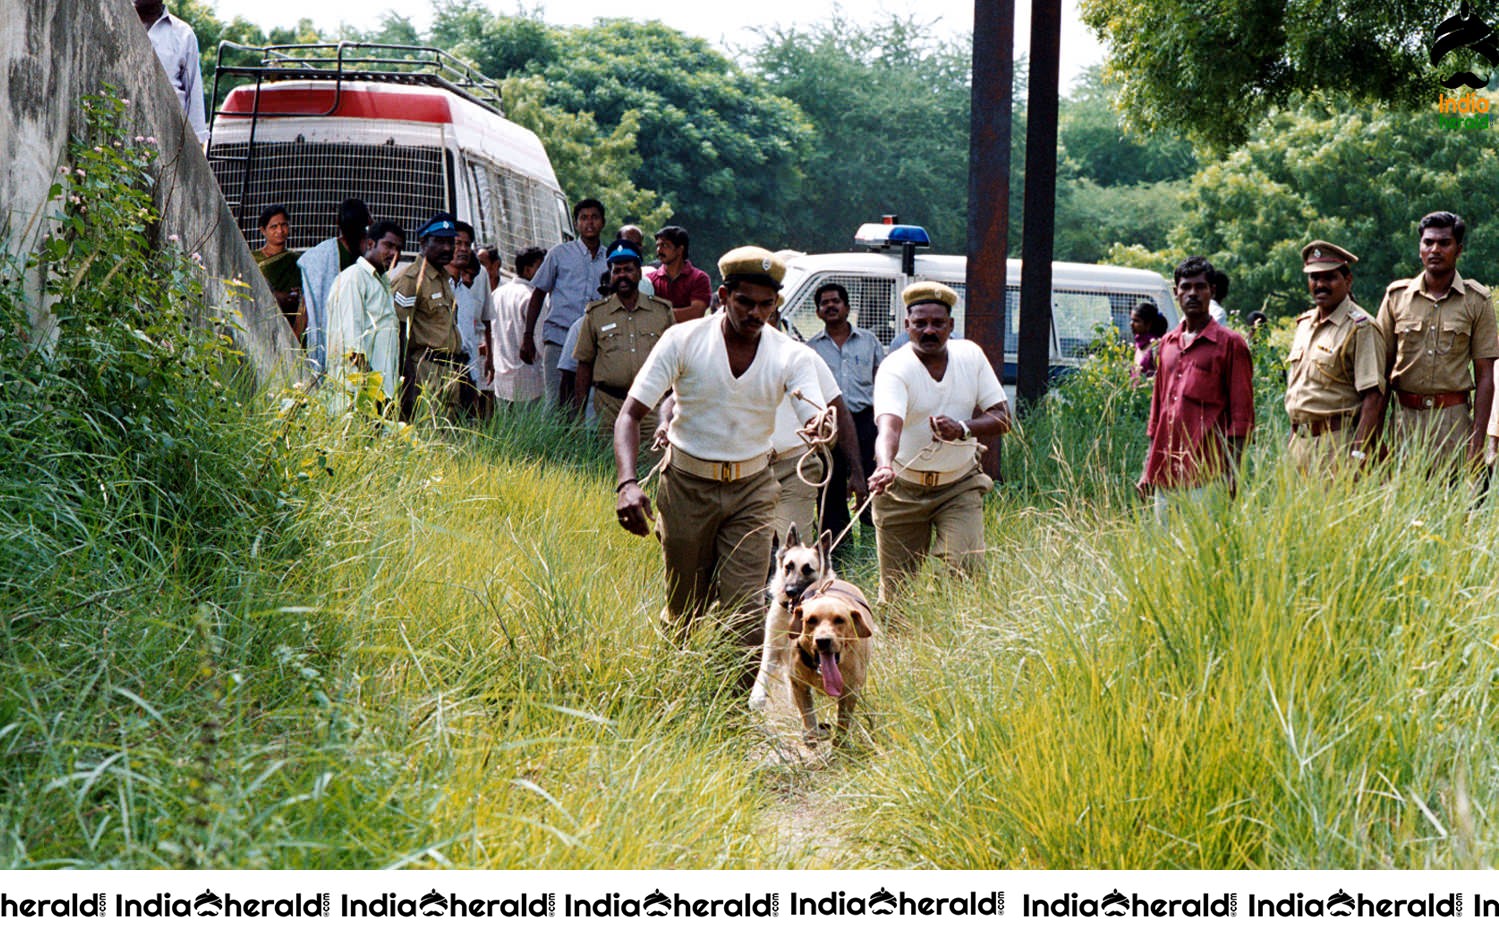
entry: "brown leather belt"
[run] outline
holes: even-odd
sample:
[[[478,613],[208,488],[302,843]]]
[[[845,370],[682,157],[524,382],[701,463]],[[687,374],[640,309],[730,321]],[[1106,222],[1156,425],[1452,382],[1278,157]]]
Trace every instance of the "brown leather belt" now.
[[[594,389],[612,398],[623,401],[628,397],[629,388],[598,382],[593,382]]]
[[[1457,392],[1448,392],[1424,395],[1397,390],[1397,397],[1401,405],[1409,409],[1421,410],[1442,409],[1467,404],[1469,395],[1467,391]]]
[[[1352,415],[1344,413],[1335,415],[1325,420],[1292,423],[1292,431],[1293,435],[1317,438],[1326,433],[1339,431],[1346,425],[1352,424],[1355,420]]]

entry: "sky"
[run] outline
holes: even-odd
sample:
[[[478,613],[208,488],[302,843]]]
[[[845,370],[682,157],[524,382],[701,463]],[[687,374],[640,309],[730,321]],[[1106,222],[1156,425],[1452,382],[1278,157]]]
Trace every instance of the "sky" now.
[[[839,9],[845,19],[866,23],[886,19],[891,15],[916,15],[920,21],[932,23],[935,35],[963,36],[972,29],[974,0],[853,0],[841,4],[831,0],[756,0],[749,2],[662,0],[645,4],[621,4],[614,0],[544,0],[523,5],[528,9],[540,8],[543,20],[558,25],[582,25],[601,17],[625,17],[644,20],[658,19],[682,31],[705,38],[726,52],[755,43],[755,27],[793,27],[826,21]],[[396,9],[423,29],[431,24],[431,4],[425,0],[319,0],[311,5],[305,0],[209,0],[222,20],[241,16],[265,28],[291,25],[308,16],[320,29],[332,30],[343,24],[366,30],[377,26],[387,10]],[[1079,19],[1076,0],[1062,0],[1061,72],[1063,93],[1082,69],[1103,60],[1103,47]],[[1018,0],[1015,31],[1017,54],[1029,48],[1029,2]],[[515,13],[520,7],[515,0],[483,0],[496,13]]]

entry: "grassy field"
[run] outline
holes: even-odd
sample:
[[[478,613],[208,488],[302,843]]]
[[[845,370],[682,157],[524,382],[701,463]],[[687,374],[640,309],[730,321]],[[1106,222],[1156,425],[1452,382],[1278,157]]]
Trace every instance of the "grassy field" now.
[[[1355,482],[1308,483],[1284,465],[1275,342],[1256,347],[1260,429],[1236,503],[1185,509],[1164,530],[1134,504],[1129,485],[1142,459],[1145,391],[1130,386],[1123,350],[1108,350],[1057,390],[1004,446],[1005,478],[985,504],[991,552],[983,575],[961,580],[933,567],[886,609],[865,705],[867,731],[852,751],[807,756],[790,726],[759,724],[733,686],[736,661],[711,620],[682,648],[655,630],[662,589],[658,548],[615,527],[610,459],[597,438],[529,411],[471,430],[328,418],[318,401],[243,391],[189,260],[149,243],[149,159],[110,129],[119,107],[102,101],[94,137],[80,138],[59,233],[35,257],[0,260],[0,487],[0,867],[987,868],[1471,867],[1495,862],[1492,810],[1499,778],[1492,696],[1499,629],[1495,510],[1407,458]],[[28,341],[33,311],[15,284],[24,267],[47,283],[56,327],[45,345]],[[873,593],[872,537],[861,538],[842,572]]]
[[[992,555],[985,576],[968,582],[931,568],[912,596],[888,608],[870,689],[871,732],[854,751],[830,757],[775,759],[730,681],[732,659],[710,625],[686,650],[669,646],[653,625],[661,594],[658,549],[614,528],[611,471],[594,439],[531,413],[485,429],[381,433],[352,420],[331,424],[310,406],[270,424],[286,477],[271,527],[243,531],[194,594],[174,594],[176,569],[153,540],[142,588],[83,614],[65,632],[11,611],[6,654],[4,861],[14,866],[621,867],[1451,867],[1489,864],[1496,756],[1490,698],[1499,630],[1492,514],[1414,470],[1327,488],[1288,475],[1269,437],[1256,449],[1244,495],[1230,507],[1185,512],[1164,532],[1126,500],[1135,442],[1098,432],[1099,423],[1134,424],[1137,392],[1093,394],[1077,385],[1069,402],[1102,411],[1076,424],[1038,413],[1005,452],[1009,477],[987,504]],[[845,574],[873,586],[869,543],[859,544]]]

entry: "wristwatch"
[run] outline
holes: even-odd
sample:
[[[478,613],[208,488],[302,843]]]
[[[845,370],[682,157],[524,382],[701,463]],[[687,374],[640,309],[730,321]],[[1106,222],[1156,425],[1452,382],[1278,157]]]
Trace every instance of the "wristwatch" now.
[[[1349,452],[1350,457],[1357,461],[1361,461],[1365,459],[1365,454],[1361,449],[1355,448],[1351,448]]]

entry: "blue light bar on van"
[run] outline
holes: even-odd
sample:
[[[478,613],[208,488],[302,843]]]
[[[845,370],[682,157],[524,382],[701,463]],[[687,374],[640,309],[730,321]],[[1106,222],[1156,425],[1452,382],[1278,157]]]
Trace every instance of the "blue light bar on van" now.
[[[923,227],[915,225],[897,224],[865,223],[858,228],[854,239],[857,246],[880,248],[903,246],[929,247],[931,243],[929,235]]]

